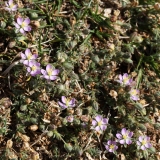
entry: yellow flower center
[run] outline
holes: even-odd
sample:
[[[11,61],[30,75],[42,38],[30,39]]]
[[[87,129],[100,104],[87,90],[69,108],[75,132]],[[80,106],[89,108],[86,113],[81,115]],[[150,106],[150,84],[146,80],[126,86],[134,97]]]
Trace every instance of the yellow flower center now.
[[[125,77],[123,80],[124,84],[125,83],[129,80],[128,77]]]
[[[109,148],[112,149],[114,148],[114,145],[112,143]]]
[[[27,57],[28,60],[30,60],[32,56],[30,53]]]
[[[50,77],[52,74],[52,69],[49,69],[47,72]]]
[[[13,3],[9,5],[11,9],[15,6],[14,5]]]
[[[123,139],[125,139],[126,140],[128,136],[127,135],[123,135]]]
[[[147,143],[146,140],[144,140],[141,142],[143,146],[144,145]]]
[[[32,66],[32,71],[35,71],[36,70],[36,66]]]
[[[99,121],[98,124],[98,126],[101,126],[102,125],[102,121]]]
[[[137,92],[134,88],[131,92],[131,95],[137,95]]]
[[[23,28],[27,26],[25,22],[22,22],[21,27]]]

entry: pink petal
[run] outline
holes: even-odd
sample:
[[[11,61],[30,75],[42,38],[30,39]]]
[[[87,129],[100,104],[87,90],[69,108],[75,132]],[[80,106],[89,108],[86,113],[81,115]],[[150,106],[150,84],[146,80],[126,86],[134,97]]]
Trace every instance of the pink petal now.
[[[137,140],[137,145],[140,146],[142,144],[138,141]]]
[[[125,140],[123,139],[119,141],[121,145],[122,144],[125,144]]]
[[[24,60],[23,63],[23,64],[28,66],[29,65],[29,61],[28,60]]]
[[[113,144],[112,143],[112,141],[110,140],[106,143],[109,145]]]
[[[30,72],[31,72],[31,68],[29,67],[27,67],[27,71]]]
[[[31,27],[30,26],[27,26],[23,27],[24,30],[29,32],[30,30],[31,32]]]
[[[97,121],[93,120],[92,121],[92,125],[95,126],[97,125]]]
[[[116,136],[118,139],[122,139],[122,135],[118,133],[117,132]]]
[[[44,76],[45,75],[47,74],[46,70],[42,69],[41,68],[41,72]]]
[[[145,150],[146,149],[144,145],[140,147],[142,148],[140,149]]]
[[[126,128],[123,128],[121,131],[122,135],[126,134],[127,131]]]
[[[30,23],[30,19],[29,18],[25,18],[24,23],[28,25]]]
[[[23,20],[24,19],[20,17],[18,19],[17,17],[17,22],[20,26],[22,24]]]
[[[97,115],[95,118],[97,121],[98,122],[102,120],[102,116],[101,115]]]
[[[13,0],[9,0],[8,3],[10,5],[14,4],[13,3]]]
[[[50,64],[49,63],[46,67],[46,70],[47,72],[53,70],[53,66]]]
[[[126,145],[127,143],[128,145],[132,143],[133,142],[129,139],[127,139],[126,141]]]
[[[126,73],[124,74],[123,75],[123,79],[127,78],[128,76],[128,74]]]
[[[60,69],[56,69],[52,71],[52,75],[58,75],[60,71],[58,70]]]
[[[58,104],[63,108],[61,109],[66,109],[68,107],[66,105],[58,101]]]
[[[101,130],[104,130],[102,131],[106,130],[107,126],[103,125],[100,126]]]
[[[123,79],[122,75],[119,75],[119,76],[120,81],[124,80]]]
[[[33,54],[31,58],[32,59],[36,59],[38,56],[38,54]]]
[[[108,124],[108,119],[107,118],[103,118],[102,122],[104,123],[102,124]]]
[[[21,57],[22,59],[26,59],[27,58],[25,54],[21,53]]]
[[[72,98],[68,104],[72,106],[75,106],[75,99],[73,97],[73,100]]]
[[[129,132],[128,136],[131,137],[133,136],[133,132]]]
[[[49,79],[51,78],[47,75],[44,75],[44,78],[48,80]]]
[[[109,146],[107,145],[105,145],[106,150],[109,150]]]
[[[56,80],[57,78],[57,76],[50,76],[51,81],[52,80]]]
[[[142,142],[144,138],[143,136],[140,136],[139,139],[140,142]]]
[[[150,148],[152,145],[149,143],[145,144],[146,149],[147,148]]]
[[[25,54],[27,57],[32,55],[30,49],[27,48],[25,51]]]
[[[21,27],[20,31],[23,35],[25,32]]]
[[[107,151],[112,152],[113,152],[113,149],[108,148],[110,149]]]
[[[65,104],[67,100],[65,96],[62,96],[61,99],[61,101]]]
[[[97,131],[100,131],[101,130],[99,126],[95,127],[96,132]]]
[[[13,23],[18,30],[20,28],[19,24],[15,23]]]

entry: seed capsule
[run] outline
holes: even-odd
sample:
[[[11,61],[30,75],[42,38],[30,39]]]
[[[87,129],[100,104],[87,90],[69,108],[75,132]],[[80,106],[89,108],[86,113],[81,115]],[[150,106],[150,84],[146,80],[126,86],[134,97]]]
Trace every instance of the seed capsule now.
[[[36,125],[32,125],[28,128],[32,131],[36,131],[38,128],[38,126]]]

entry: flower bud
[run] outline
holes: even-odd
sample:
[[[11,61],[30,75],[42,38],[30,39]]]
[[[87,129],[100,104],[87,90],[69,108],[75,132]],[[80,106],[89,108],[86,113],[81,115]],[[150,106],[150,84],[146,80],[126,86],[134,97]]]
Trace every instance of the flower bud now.
[[[64,145],[64,149],[65,148],[67,152],[71,152],[73,148],[71,144],[69,143],[65,143]]]
[[[36,152],[32,152],[31,156],[32,160],[39,160],[39,154]]]
[[[42,131],[46,130],[45,129],[45,125],[41,125],[43,124],[39,125],[39,129]]]
[[[9,44],[9,48],[11,48],[15,47],[16,43],[15,41],[10,41]]]
[[[77,116],[81,116],[82,114],[82,109],[78,108],[76,110],[76,114]]]
[[[23,105],[21,106],[20,107],[21,112],[22,111],[26,111],[27,109],[27,105]]]
[[[160,3],[155,3],[154,6],[155,9],[158,10],[160,9]]]
[[[30,118],[30,122],[34,124],[37,124],[37,119],[35,118]]]
[[[83,152],[82,148],[78,147],[80,146],[75,146],[75,149],[74,149],[78,156],[82,156]]]
[[[47,134],[48,137],[52,137],[53,135],[53,131],[48,131]]]
[[[98,56],[99,55],[92,55],[91,60],[92,58],[92,61],[98,64],[100,60]]]
[[[129,64],[133,64],[133,61],[132,60],[128,58],[129,59],[124,59],[124,63],[125,62]]]
[[[108,49],[109,47],[110,51],[114,51],[115,49],[115,45],[113,44],[108,44]]]
[[[6,147],[8,148],[12,148],[13,144],[13,141],[11,139],[7,141]]]
[[[156,123],[153,125],[155,129],[159,130],[160,128],[160,123]]]
[[[38,14],[35,12],[30,12],[29,15],[30,13],[30,18],[33,19],[34,19],[38,18]]]

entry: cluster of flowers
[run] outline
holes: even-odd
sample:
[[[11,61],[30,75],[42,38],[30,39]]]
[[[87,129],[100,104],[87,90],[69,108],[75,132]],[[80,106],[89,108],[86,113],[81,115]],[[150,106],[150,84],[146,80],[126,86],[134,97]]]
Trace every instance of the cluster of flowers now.
[[[27,48],[25,51],[25,53],[21,53],[21,58],[20,62],[24,64],[26,66],[28,73],[30,73],[31,76],[35,76],[39,74],[42,74],[41,78],[42,77],[48,80],[56,80],[58,75],[59,71],[58,69],[54,69],[52,65],[50,64],[49,63],[46,67],[46,70],[40,68],[40,62],[39,64],[36,60],[38,56],[38,54],[32,54],[30,50],[30,49]],[[25,34],[27,32],[31,31],[30,20],[31,19],[27,18],[18,17],[17,19],[17,23],[15,22],[13,23],[18,31],[23,34]],[[8,2],[5,2],[6,6],[5,9],[10,12],[12,12],[17,11],[18,7],[18,6],[13,3],[13,0],[9,0]]]
[[[36,60],[38,56],[38,54],[32,54],[30,50],[30,49],[27,48],[25,51],[25,53],[21,53],[21,58],[20,62],[24,64],[26,66],[28,73],[30,73],[31,76],[35,76],[41,74],[43,74],[39,77],[42,77],[48,80],[56,80],[57,78],[58,73],[59,75],[59,71],[58,69],[54,69],[52,65],[50,64],[49,63],[46,67],[46,70],[40,68],[40,62],[39,64]]]
[[[113,140],[108,140],[108,141],[103,143],[107,151],[112,152],[114,153],[118,148],[117,142],[123,145],[130,145],[132,142],[131,137],[132,139],[133,133],[134,132],[131,132],[125,128],[124,127],[121,131],[121,133],[117,133],[116,136],[117,139],[115,141]],[[106,130],[109,118],[108,120],[108,118],[104,118],[100,115],[97,115],[92,121],[92,129],[93,129],[97,132],[101,133]],[[138,149],[146,150],[146,149],[151,147],[152,146],[150,142],[150,137],[148,137],[144,135],[143,135],[139,137],[136,143],[138,147]]]
[[[12,23],[15,25],[17,32],[19,32],[23,34],[27,33],[25,32],[30,32],[31,30],[31,26],[28,24],[30,24],[30,20],[31,19],[27,18],[18,17],[17,19],[17,23],[15,22]],[[12,12],[17,11],[18,7],[19,6],[15,4],[14,5],[13,0],[9,0],[8,2],[5,2],[6,7],[5,8],[7,11]]]
[[[130,95],[130,99],[135,100],[135,101],[139,100],[139,90],[133,88],[134,84],[133,86],[134,82],[133,84],[133,79],[129,77],[130,76],[126,73],[122,74],[124,75],[119,75],[119,80],[116,81],[118,82],[123,86],[131,86],[132,87],[129,93]]]

